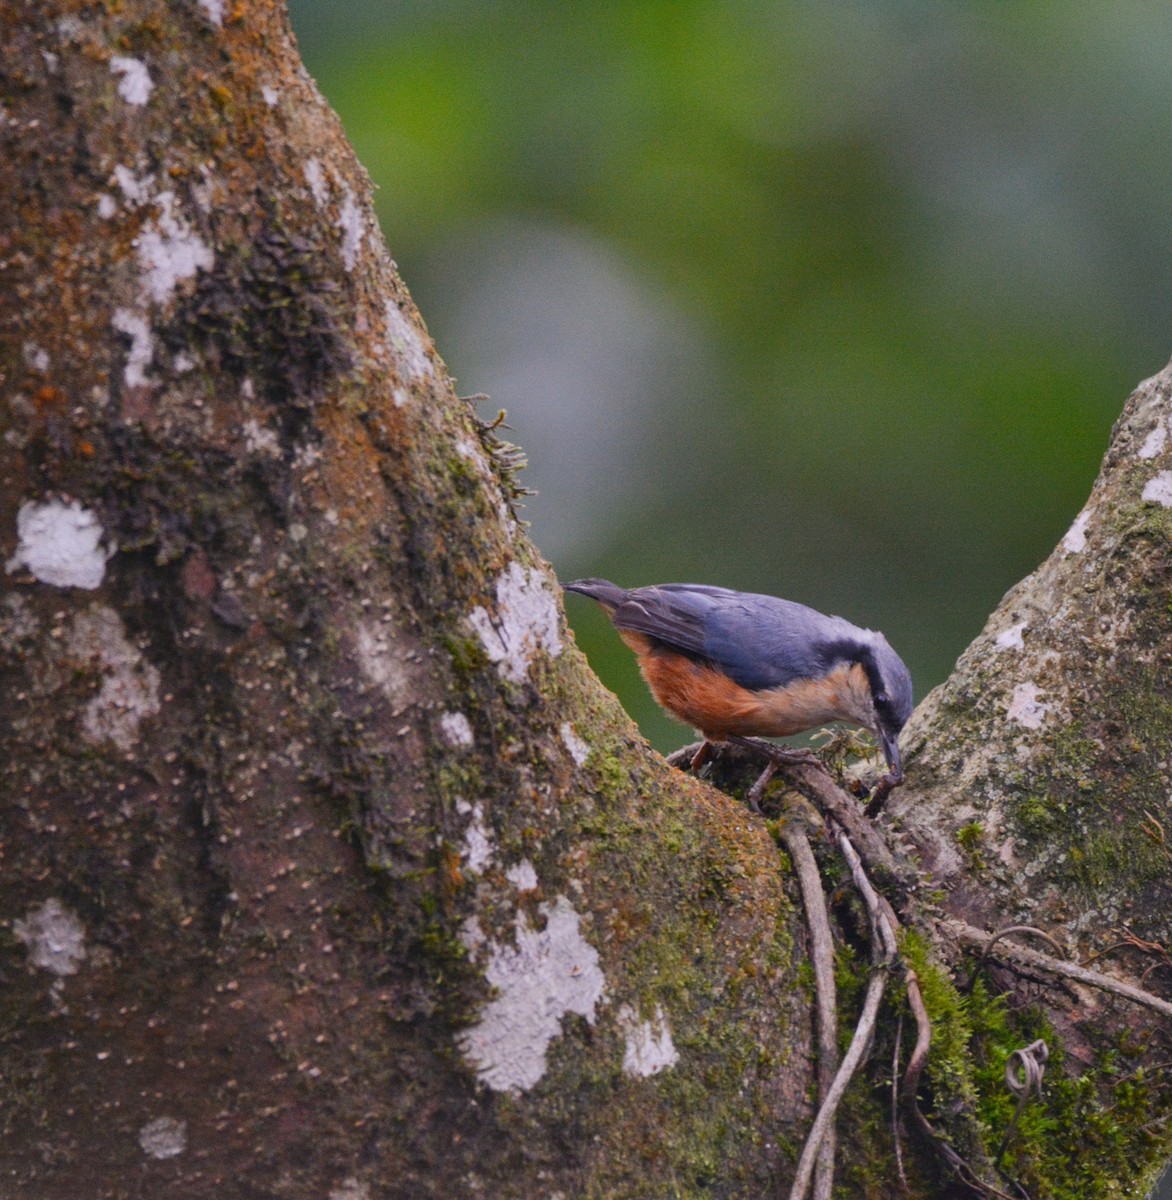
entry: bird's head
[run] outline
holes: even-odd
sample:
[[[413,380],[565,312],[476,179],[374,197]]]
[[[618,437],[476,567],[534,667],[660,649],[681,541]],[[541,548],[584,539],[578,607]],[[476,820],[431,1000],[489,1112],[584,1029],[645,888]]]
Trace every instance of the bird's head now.
[[[910,673],[902,660],[882,635],[876,633],[868,653],[862,661],[869,682],[874,718],[870,727],[879,740],[891,774],[897,782],[903,779],[903,766],[898,744],[899,734],[909,718],[913,708],[913,691]]]

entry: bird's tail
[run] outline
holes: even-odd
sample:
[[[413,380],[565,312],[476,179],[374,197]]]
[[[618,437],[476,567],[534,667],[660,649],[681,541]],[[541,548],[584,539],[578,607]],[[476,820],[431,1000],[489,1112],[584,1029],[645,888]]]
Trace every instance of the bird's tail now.
[[[589,578],[565,583],[563,587],[565,591],[573,591],[587,596],[597,601],[611,612],[624,603],[628,595],[628,590],[606,580],[594,578]]]

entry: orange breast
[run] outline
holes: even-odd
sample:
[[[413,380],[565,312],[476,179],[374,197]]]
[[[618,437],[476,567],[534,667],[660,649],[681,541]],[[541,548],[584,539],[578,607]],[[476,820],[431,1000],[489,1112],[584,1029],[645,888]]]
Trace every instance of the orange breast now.
[[[864,671],[857,665],[843,665],[822,679],[797,681],[783,688],[755,692],[745,689],[713,668],[654,645],[647,638],[624,631],[624,640],[636,651],[643,676],[657,701],[676,718],[698,729],[707,738],[718,741],[728,736],[788,736],[840,719],[869,725],[873,719]]]

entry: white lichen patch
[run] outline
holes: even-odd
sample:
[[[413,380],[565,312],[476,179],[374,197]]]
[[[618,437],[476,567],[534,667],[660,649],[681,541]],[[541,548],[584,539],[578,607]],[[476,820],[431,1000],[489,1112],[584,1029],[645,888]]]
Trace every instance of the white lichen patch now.
[[[1142,499],[1146,502],[1159,504],[1164,507],[1172,507],[1172,471],[1164,471],[1153,477],[1146,485],[1142,494]]]
[[[1148,435],[1138,452],[1138,457],[1145,460],[1153,458],[1161,454],[1167,442],[1168,434],[1168,428],[1166,420],[1160,420]]]
[[[1024,649],[1023,635],[1028,623],[1024,621],[1007,628],[995,638],[995,646],[1004,649]]]
[[[471,872],[480,873],[492,862],[494,848],[490,832],[485,824],[483,807],[479,802],[472,806],[466,801],[458,801],[456,810],[464,815],[471,814],[471,820],[465,832],[460,858]]]
[[[1035,730],[1041,727],[1047,715],[1052,708],[1040,700],[1041,692],[1037,685],[1031,682],[1025,682],[1015,687],[1007,709],[1007,716],[1029,729]]]
[[[40,626],[38,621],[25,597],[15,592],[10,592],[0,603],[0,650],[12,651],[23,642],[35,637]]]
[[[26,946],[32,966],[51,972],[60,979],[77,973],[79,963],[87,957],[84,927],[78,917],[56,898],[50,898],[38,907],[29,910],[23,919],[13,920],[13,935]]]
[[[168,303],[180,282],[193,277],[199,270],[209,270],[215,262],[212,250],[193,230],[177,208],[174,192],[164,191],[154,198],[159,210],[158,216],[146,224],[134,242],[142,274],[141,285],[146,296],[160,305]]]
[[[474,734],[469,720],[462,712],[454,711],[446,711],[440,714],[438,723],[441,735],[450,747],[458,749],[469,748],[474,744]]]
[[[1075,520],[1063,539],[1061,545],[1069,553],[1080,553],[1085,549],[1087,542],[1087,530],[1091,515],[1090,510],[1083,510]]]
[[[412,674],[410,667],[392,645],[390,630],[372,621],[361,621],[356,624],[355,637],[358,664],[367,680],[378,688],[388,700],[397,705],[405,703],[411,698]],[[291,526],[290,537],[297,542],[309,533],[304,528],[299,538]]]
[[[343,199],[336,225],[342,235],[341,251],[346,271],[352,271],[357,264],[366,234],[366,227],[364,214],[351,189],[343,185]]]
[[[262,99],[269,108],[275,108],[279,102],[280,94],[276,88],[265,84],[261,89]]]
[[[479,605],[468,617],[490,659],[496,663],[502,676],[516,684],[523,680],[535,655],[543,649],[555,658],[561,651],[556,599],[544,575],[524,568],[514,560],[498,579],[496,585],[497,609],[495,616]]]
[[[147,1156],[161,1160],[177,1157],[187,1149],[187,1123],[168,1116],[162,1116],[147,1123],[139,1129],[138,1140],[141,1148]]]
[[[138,177],[128,166],[120,164],[114,167],[112,174],[125,200],[133,207],[138,207],[149,202],[154,184],[154,176],[148,173]]]
[[[996,855],[1001,862],[1012,869],[1018,869],[1020,864],[1016,851],[1016,838],[1009,836],[996,848]]]
[[[316,206],[320,208],[328,202],[329,196],[328,186],[321,162],[316,157],[312,157],[304,163],[303,172]]]
[[[416,327],[394,301],[387,301],[385,308],[385,338],[387,351],[397,362],[403,374],[412,379],[422,379],[432,374],[432,367],[422,340]]]
[[[281,454],[281,447],[279,439],[275,431],[262,425],[254,418],[250,418],[243,423],[241,430],[244,440],[246,451],[250,454],[274,458],[279,458]]]
[[[539,881],[533,864],[527,859],[523,859],[508,868],[505,873],[507,879],[514,887],[523,892],[532,891],[538,887]]]
[[[498,994],[482,1009],[478,1023],[458,1034],[457,1045],[482,1082],[495,1091],[523,1092],[531,1088],[545,1075],[547,1046],[561,1031],[562,1018],[568,1013],[584,1016],[592,1025],[606,985],[597,953],[580,932],[580,917],[566,897],[560,895],[552,905],[542,904],[538,909],[547,921],[544,930],[534,930],[523,913],[516,917],[516,945],[488,943],[492,954],[484,976]]]
[[[331,1189],[328,1195],[328,1200],[371,1200],[371,1192],[368,1184],[353,1177],[348,1177],[338,1187]]]
[[[470,951],[474,953],[488,941],[476,915],[472,915],[466,918],[461,927],[459,936],[462,944]]]
[[[51,361],[48,352],[42,347],[30,341],[24,343],[22,347],[22,359],[29,368],[44,374],[50,369]]]
[[[117,203],[113,196],[106,193],[102,193],[98,195],[97,204],[97,209],[99,217],[105,220],[113,218],[117,211]]]
[[[491,470],[485,456],[479,447],[467,435],[456,438],[455,449],[460,455],[475,466],[481,474],[487,477],[491,477]]]
[[[197,0],[198,6],[203,12],[208,21],[216,27],[222,27],[223,23],[226,0]]]
[[[114,329],[128,336],[131,342],[123,372],[124,381],[128,387],[143,387],[147,382],[146,372],[154,358],[154,343],[149,323],[143,314],[124,309],[116,309],[111,321]]]
[[[107,561],[115,551],[102,545],[103,529],[96,515],[76,501],[67,503],[55,499],[41,503],[29,501],[22,505],[17,514],[17,531],[18,543],[15,554],[7,561],[6,570],[11,573],[22,567],[27,568],[40,582],[60,587],[73,587],[93,590],[103,582]]]
[[[580,766],[584,765],[590,755],[590,748],[587,742],[578,735],[569,722],[563,722],[560,728],[560,735],[563,743],[576,765]]]
[[[679,1057],[672,1040],[671,1032],[661,1007],[657,1007],[653,1021],[640,1021],[634,1011],[624,1004],[617,1012],[619,1022],[625,1033],[624,1073],[635,1076],[648,1077],[675,1066]]]
[[[147,103],[154,86],[146,65],[138,59],[124,56],[113,56],[110,61],[110,69],[112,73],[121,77],[118,87],[119,94],[125,102],[134,106],[142,106]]]
[[[98,605],[74,618],[68,640],[68,651],[74,658],[96,664],[103,677],[99,690],[90,700],[82,716],[82,735],[92,744],[110,743],[129,753],[137,743],[141,722],[160,711],[160,672],[127,640],[118,614],[109,607]]]

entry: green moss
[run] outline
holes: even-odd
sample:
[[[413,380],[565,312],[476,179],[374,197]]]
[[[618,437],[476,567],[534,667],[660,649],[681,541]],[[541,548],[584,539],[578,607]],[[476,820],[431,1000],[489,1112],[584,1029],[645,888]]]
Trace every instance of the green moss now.
[[[631,782],[629,773],[618,756],[612,753],[595,752],[589,764],[596,789],[600,797],[612,802],[629,790]]]
[[[447,803],[451,804],[458,800],[469,800],[479,794],[483,786],[481,774],[476,765],[470,762],[454,762],[444,758],[434,773],[434,780],[439,793]]]
[[[486,668],[489,661],[481,643],[474,638],[445,634],[442,640],[445,648],[451,657],[452,664],[457,671],[465,674],[480,671]]]
[[[1093,891],[1116,883],[1122,865],[1126,864],[1127,878],[1132,885],[1150,882],[1166,876],[1169,870],[1169,861],[1164,848],[1137,828],[1110,828],[1090,834],[1080,842],[1071,846],[1068,854],[1069,878],[1083,888]]]
[[[1095,1068],[1073,1075],[1055,1035],[1039,1022],[1036,1027],[1052,1048],[1040,1103],[1028,1105],[1023,1111],[1007,1150],[1003,1167],[1033,1195],[1043,1195],[1056,1200],[1101,1200],[1136,1195],[1135,1186],[1144,1175],[1153,1173],[1167,1151],[1160,1149],[1160,1139],[1143,1127],[1169,1113],[1166,1088],[1140,1071],[1121,1077],[1120,1068],[1111,1066],[1111,1053],[1104,1054]],[[1001,1111],[1010,1113],[1017,1104],[1004,1102]],[[1036,1030],[1023,1030],[1017,1037],[1027,1037]]]
[[[755,1016],[764,1006],[785,1013],[784,993],[795,986],[793,955],[795,913],[779,885],[776,855],[763,837],[747,850],[742,812],[701,792],[686,776],[642,769],[632,730],[621,711],[607,704],[574,715],[576,731],[591,745],[591,757],[579,771],[587,777],[587,797],[578,813],[576,845],[589,847],[589,857],[573,873],[605,902],[589,906],[597,913],[591,939],[605,957],[614,1005],[596,1024],[586,1046],[572,1033],[550,1045],[548,1103],[564,1120],[568,1095],[581,1128],[579,1145],[595,1146],[582,1190],[583,1195],[638,1197],[763,1194],[776,1180],[778,1150],[761,1154],[764,1123],[775,1110],[775,1089],[790,1051],[786,1028],[774,1027],[764,1039]],[[630,1079],[622,1073],[623,1034],[612,1015],[619,1004],[629,1005],[642,1020],[664,1012],[680,1059],[672,1069],[649,1079]],[[542,1120],[546,1101],[535,1097],[526,1119]],[[767,1137],[775,1146],[787,1139],[771,1129]],[[664,853],[672,854],[672,871],[664,871]]]
[[[916,970],[933,1023],[933,1044],[928,1068],[937,1105],[954,1089],[973,1100],[974,1127],[982,1133],[984,1149],[992,1158],[1000,1148],[1019,1103],[1005,1084],[1005,1067],[1013,1052],[1041,1039],[1047,1043],[1049,1056],[1041,1097],[1023,1107],[999,1165],[1003,1172],[1033,1196],[1057,1200],[1101,1200],[1136,1195],[1135,1185],[1166,1156],[1155,1134],[1142,1131],[1145,1125],[1160,1129],[1159,1122],[1172,1108],[1166,1085],[1134,1065],[1143,1048],[1142,1039],[1098,1047],[1093,1065],[1068,1063],[1059,1036],[1035,1008],[1009,1010],[1004,997],[993,994],[980,976],[962,997],[943,973],[924,961],[923,948],[911,937],[904,942],[910,960],[921,964]]]
[[[938,1104],[954,1113],[962,1110],[976,1112],[978,1094],[970,1050],[974,1035],[971,998],[963,997],[945,970],[935,961],[928,942],[916,932],[906,929],[902,932],[900,947],[905,960],[916,976],[922,998],[932,1024],[932,1045],[928,1063],[928,1072]]]
[[[955,837],[958,845],[966,855],[971,869],[980,870],[986,865],[983,853],[983,844],[985,832],[984,827],[979,821],[973,821],[958,828]]]
[[[984,835],[984,827],[980,822],[974,821],[959,828],[956,832],[956,838],[958,845],[968,853],[974,853],[979,849]]]
[[[1018,828],[1023,837],[1031,841],[1044,841],[1053,823],[1062,819],[1062,805],[1047,795],[1030,793],[1020,798],[1016,807],[1015,814]]]

